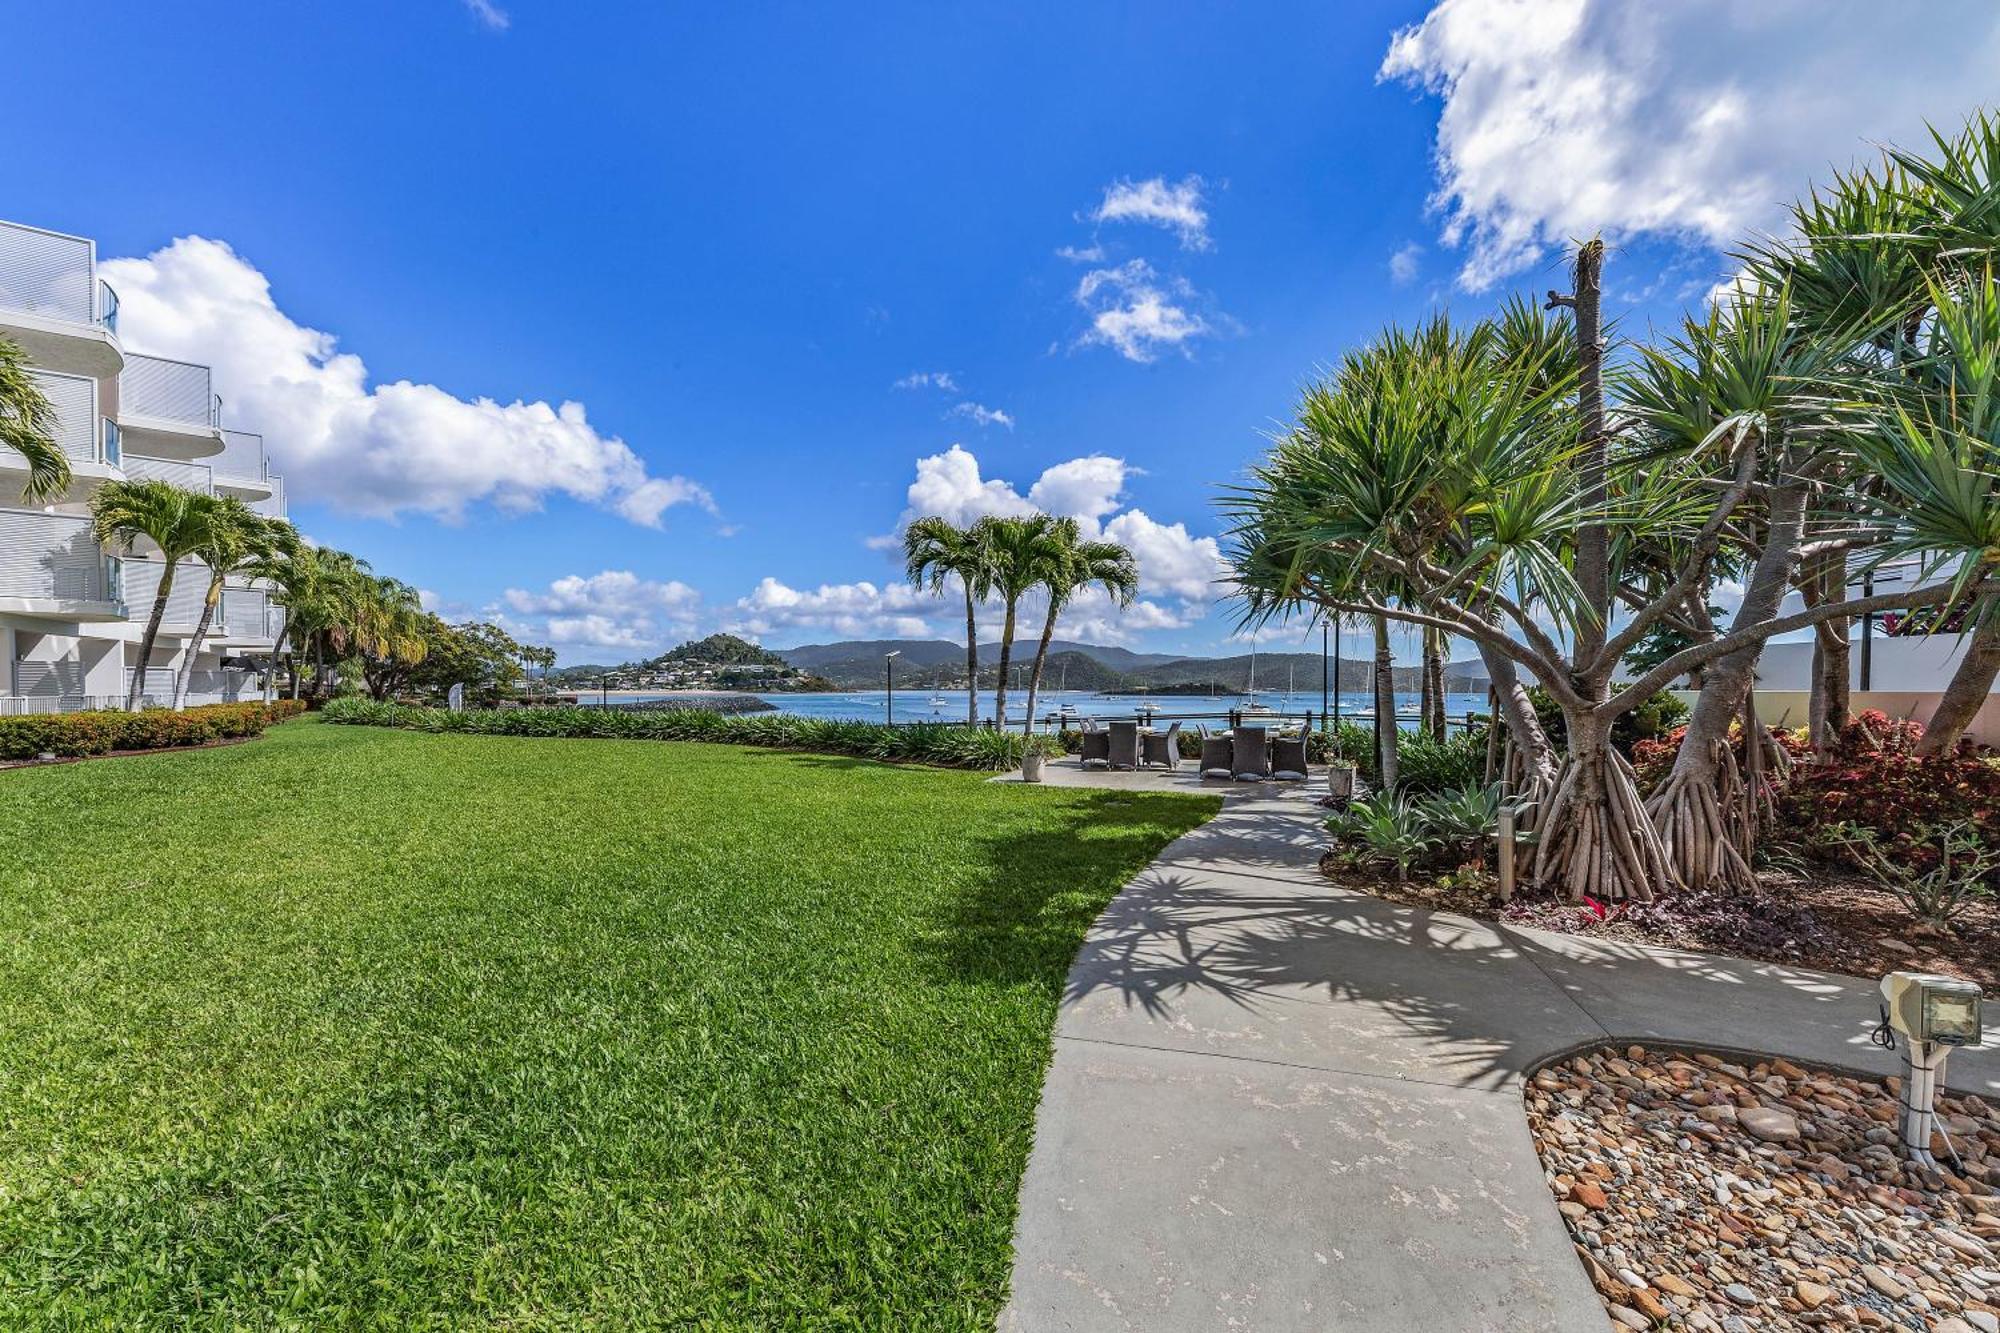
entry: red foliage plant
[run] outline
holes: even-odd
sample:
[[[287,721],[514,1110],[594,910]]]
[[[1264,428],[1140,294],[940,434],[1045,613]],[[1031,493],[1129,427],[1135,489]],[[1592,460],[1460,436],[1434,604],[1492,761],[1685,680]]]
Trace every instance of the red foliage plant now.
[[[1878,710],[1866,710],[1852,719],[1814,763],[1797,768],[1781,809],[1783,819],[1810,843],[1822,831],[1837,823],[1851,822],[1873,831],[1886,847],[1894,846],[1918,864],[1937,855],[1935,846],[1927,844],[1930,827],[1965,820],[1982,843],[2000,849],[2000,757],[1965,743],[1949,754],[1921,758],[1914,750],[1924,731],[1920,723],[1892,720]]]

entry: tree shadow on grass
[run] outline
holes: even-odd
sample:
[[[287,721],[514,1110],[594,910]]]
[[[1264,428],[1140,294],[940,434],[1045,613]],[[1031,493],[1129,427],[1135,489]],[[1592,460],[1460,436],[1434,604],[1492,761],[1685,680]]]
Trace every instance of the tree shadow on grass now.
[[[919,945],[943,982],[1001,986],[1037,983],[1057,992],[1087,931],[1111,899],[1173,841],[1212,816],[1213,807],[1173,793],[1085,792],[1081,801],[1045,804],[1046,816],[1029,830],[1011,828],[987,838],[975,838],[984,853],[982,872],[953,886]]]

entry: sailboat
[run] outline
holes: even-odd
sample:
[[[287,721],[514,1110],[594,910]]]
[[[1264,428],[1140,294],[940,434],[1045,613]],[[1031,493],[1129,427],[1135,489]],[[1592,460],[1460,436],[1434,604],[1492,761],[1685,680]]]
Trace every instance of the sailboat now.
[[[1250,658],[1249,673],[1246,691],[1247,703],[1239,712],[1244,716],[1255,717],[1268,717],[1277,716],[1277,711],[1259,702],[1255,682],[1256,645],[1254,638]]]

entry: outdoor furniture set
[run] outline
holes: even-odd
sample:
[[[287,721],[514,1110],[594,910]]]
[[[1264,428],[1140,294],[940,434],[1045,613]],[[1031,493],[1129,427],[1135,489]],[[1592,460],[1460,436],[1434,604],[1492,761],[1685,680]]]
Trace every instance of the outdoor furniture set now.
[[[1196,727],[1202,742],[1198,769],[1203,777],[1242,781],[1304,781],[1307,777],[1306,739],[1303,733],[1273,736],[1263,727],[1239,727],[1211,735],[1205,726]],[[1139,726],[1135,721],[1112,721],[1101,727],[1095,719],[1085,718],[1079,722],[1082,731],[1080,761],[1084,767],[1099,766],[1121,771],[1157,766],[1176,772],[1180,766],[1179,721],[1162,731]]]

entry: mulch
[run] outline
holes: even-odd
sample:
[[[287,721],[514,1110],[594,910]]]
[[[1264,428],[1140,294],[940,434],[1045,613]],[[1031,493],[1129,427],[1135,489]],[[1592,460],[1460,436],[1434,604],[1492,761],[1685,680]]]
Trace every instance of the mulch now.
[[[1974,981],[1993,993],[2000,990],[2000,903],[1990,899],[1969,905],[1950,933],[1917,923],[1896,899],[1867,880],[1830,870],[1764,872],[1756,894],[1678,894],[1651,905],[1612,909],[1604,920],[1588,907],[1529,890],[1502,904],[1493,893],[1491,876],[1445,885],[1415,874],[1409,882],[1340,864],[1330,854],[1322,863],[1322,872],[1345,887],[1404,904],[1587,937],[1687,949],[1872,978],[1892,969],[1930,971]]]

